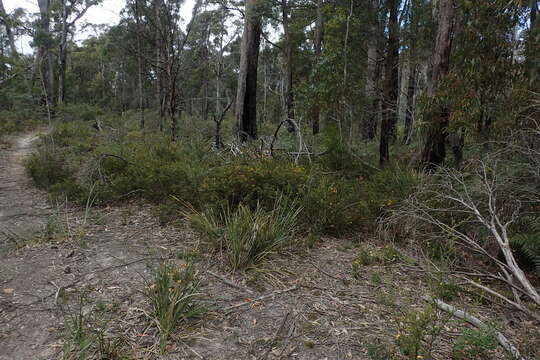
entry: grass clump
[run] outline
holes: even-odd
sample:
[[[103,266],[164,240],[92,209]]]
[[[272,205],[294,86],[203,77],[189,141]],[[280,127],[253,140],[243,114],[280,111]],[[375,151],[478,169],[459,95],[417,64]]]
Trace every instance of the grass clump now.
[[[226,210],[219,212],[211,210],[203,212],[195,212],[187,215],[193,228],[212,242],[215,247],[225,250],[228,262],[233,271],[258,264],[270,255],[292,243],[298,230],[298,219],[301,209],[296,203],[281,195],[276,201],[272,210],[266,210],[260,205],[254,211],[248,206],[240,204],[236,211]]]
[[[181,269],[169,264],[162,265],[157,270],[154,283],[150,287],[148,295],[150,299],[153,313],[160,332],[159,348],[162,353],[165,352],[168,339],[180,322],[195,317],[199,316],[204,312],[201,302],[201,292],[200,294],[201,282],[197,272],[191,263],[188,263]]]

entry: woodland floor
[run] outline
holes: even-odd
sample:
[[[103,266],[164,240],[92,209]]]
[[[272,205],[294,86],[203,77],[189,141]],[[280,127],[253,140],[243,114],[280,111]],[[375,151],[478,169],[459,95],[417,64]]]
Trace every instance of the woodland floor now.
[[[351,265],[360,246],[378,247],[377,242],[361,236],[345,239],[323,238],[311,248],[277,256],[256,270],[245,273],[230,274],[218,254],[206,254],[194,233],[181,226],[160,226],[152,206],[142,203],[131,203],[116,207],[81,209],[48,201],[47,195],[33,187],[24,170],[24,160],[32,150],[32,144],[39,134],[35,132],[13,138],[10,145],[0,150],[0,359],[60,359],[69,334],[69,321],[81,313],[94,328],[103,328],[105,337],[124,349],[124,355],[134,359],[368,359],[366,345],[381,341],[395,341],[400,316],[409,311],[420,311],[425,305],[420,297],[428,292],[429,275],[405,263],[366,266],[356,279],[352,276]],[[181,263],[188,257],[194,259],[203,279],[203,291],[208,310],[201,319],[183,323],[171,340],[166,355],[159,355],[157,330],[149,315],[149,303],[144,294],[154,267],[166,260]],[[493,302],[483,301],[463,290],[452,305],[469,311],[484,320],[492,320],[500,324],[506,336],[525,350],[540,348],[538,328],[521,315]],[[448,359],[452,341],[466,325],[449,318],[435,346],[434,359]],[[500,348],[495,358],[506,358]]]

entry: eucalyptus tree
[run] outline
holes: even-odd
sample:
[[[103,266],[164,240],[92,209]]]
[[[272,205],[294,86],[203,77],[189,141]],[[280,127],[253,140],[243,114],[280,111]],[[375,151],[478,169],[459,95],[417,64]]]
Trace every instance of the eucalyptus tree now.
[[[18,52],[15,43],[15,37],[13,33],[12,26],[12,20],[10,16],[8,15],[6,11],[2,0],[0,0],[0,21],[4,26],[6,34],[9,44],[11,52],[11,56],[16,57],[14,58],[18,57]]]
[[[257,138],[257,81],[259,50],[262,27],[261,17],[257,7],[260,2],[257,0],[246,0],[245,4],[244,19],[244,31],[242,39],[237,91],[236,104],[236,115],[239,126],[239,137],[241,141]]]
[[[439,0],[437,28],[435,47],[432,58],[431,67],[431,74],[428,81],[427,94],[428,98],[433,100],[437,94],[437,90],[444,75],[447,74],[450,68],[450,54],[452,47],[452,38],[454,29],[455,7],[454,0]],[[431,169],[442,164],[446,155],[446,140],[448,132],[449,116],[449,109],[434,104],[435,108],[432,114],[422,153],[422,163],[427,169]]]

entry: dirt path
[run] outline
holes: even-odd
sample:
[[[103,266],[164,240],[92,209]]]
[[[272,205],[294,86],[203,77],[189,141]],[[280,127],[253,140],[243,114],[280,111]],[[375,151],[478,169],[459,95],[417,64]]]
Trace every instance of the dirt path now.
[[[7,150],[0,152],[0,247],[8,245],[14,245],[13,242],[20,241],[25,238],[44,226],[44,220],[50,212],[50,208],[43,193],[32,187],[31,182],[25,174],[24,161],[33,149],[32,145],[43,131],[37,131],[19,136],[13,139],[13,145]]]
[[[157,254],[148,255],[147,237],[131,226],[134,220],[141,226],[145,226],[145,220],[134,217],[123,224],[110,225],[121,217],[103,210],[103,219],[86,212],[64,206],[51,206],[45,193],[33,187],[25,173],[24,161],[34,149],[34,145],[41,132],[34,132],[14,138],[8,150],[0,150],[0,360],[60,359],[66,321],[77,310],[70,307],[89,289],[115,288],[108,295],[121,298],[141,283],[141,275],[146,272],[144,259]],[[50,238],[45,241],[43,237],[45,229]],[[135,262],[128,268],[121,265],[129,262]]]

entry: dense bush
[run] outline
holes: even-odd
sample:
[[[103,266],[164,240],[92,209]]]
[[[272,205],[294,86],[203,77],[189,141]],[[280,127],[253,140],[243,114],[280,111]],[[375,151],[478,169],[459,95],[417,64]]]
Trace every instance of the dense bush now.
[[[82,203],[86,201],[90,188],[94,189],[95,203],[102,204],[127,199],[131,197],[142,197],[159,204],[167,203],[167,214],[161,214],[161,219],[171,219],[186,205],[199,211],[227,209],[234,214],[240,207],[258,211],[273,211],[276,203],[281,196],[295,202],[303,209],[297,216],[297,221],[304,230],[316,233],[341,234],[364,230],[371,230],[375,219],[382,214],[385,209],[408,195],[420,178],[414,172],[392,167],[373,174],[364,171],[362,176],[344,176],[339,172],[328,173],[328,165],[323,157],[312,163],[295,164],[288,158],[268,157],[253,150],[246,149],[243,154],[217,153],[211,150],[210,142],[196,136],[173,143],[159,134],[115,130],[98,133],[87,123],[76,121],[59,124],[46,140],[39,156],[34,156],[29,164],[30,174],[40,186],[56,193],[65,195],[72,200]]]

